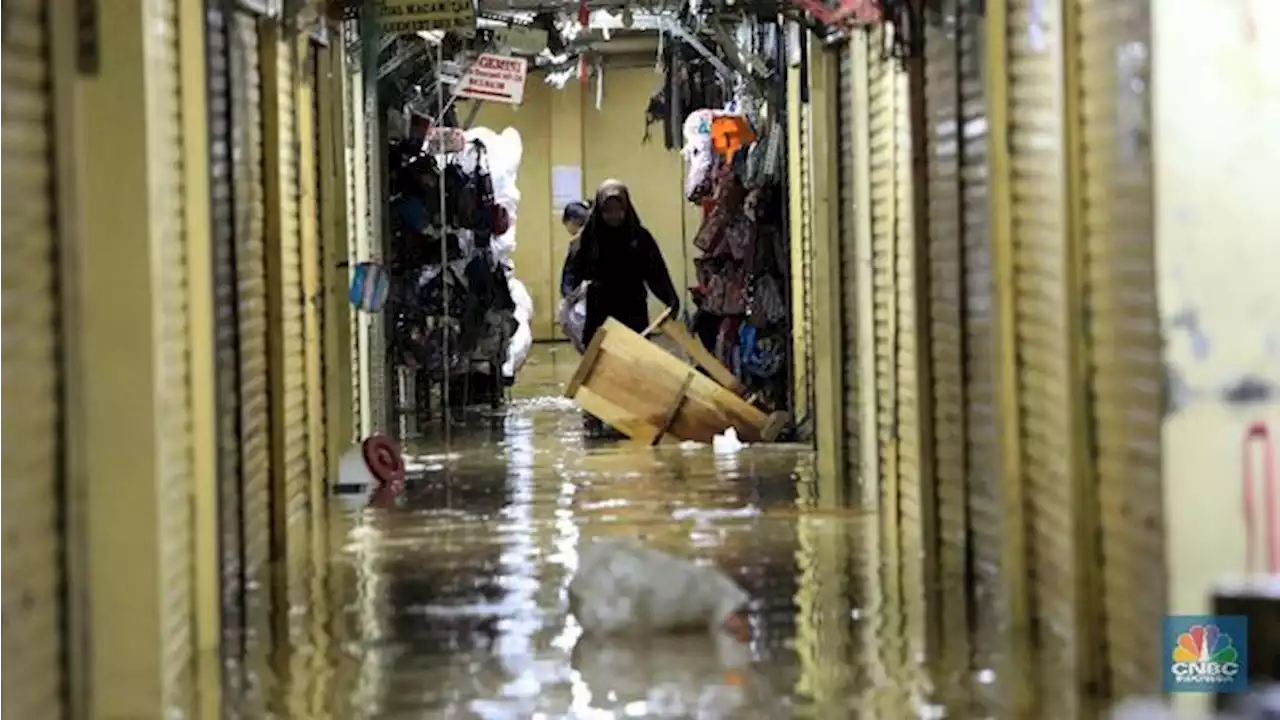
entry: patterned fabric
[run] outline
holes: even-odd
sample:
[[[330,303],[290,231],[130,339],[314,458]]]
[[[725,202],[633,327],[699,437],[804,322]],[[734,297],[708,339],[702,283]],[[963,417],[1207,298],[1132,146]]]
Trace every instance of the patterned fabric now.
[[[773,275],[762,275],[756,277],[751,284],[751,290],[748,302],[748,313],[753,324],[759,327],[783,322],[786,318],[786,306],[779,282]]]

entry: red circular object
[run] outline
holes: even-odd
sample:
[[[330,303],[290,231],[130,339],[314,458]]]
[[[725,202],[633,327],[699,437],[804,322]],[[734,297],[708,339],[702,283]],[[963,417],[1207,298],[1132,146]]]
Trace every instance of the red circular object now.
[[[398,447],[391,439],[381,435],[375,435],[365,440],[362,445],[364,459],[369,470],[383,486],[388,486],[398,483],[403,483],[405,474],[405,466]]]

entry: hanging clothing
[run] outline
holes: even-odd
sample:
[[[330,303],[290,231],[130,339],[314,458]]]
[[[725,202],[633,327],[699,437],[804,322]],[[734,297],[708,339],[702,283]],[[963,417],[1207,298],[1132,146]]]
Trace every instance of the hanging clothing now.
[[[580,237],[580,244],[567,269],[573,278],[590,283],[587,290],[586,321],[583,334],[583,344],[588,346],[596,330],[611,316],[639,333],[649,324],[646,289],[678,315],[680,301],[657,242],[640,221],[624,184],[615,180],[606,180],[598,191],[587,223]],[[605,207],[606,202],[622,204],[621,220],[611,225],[605,218],[610,211]]]

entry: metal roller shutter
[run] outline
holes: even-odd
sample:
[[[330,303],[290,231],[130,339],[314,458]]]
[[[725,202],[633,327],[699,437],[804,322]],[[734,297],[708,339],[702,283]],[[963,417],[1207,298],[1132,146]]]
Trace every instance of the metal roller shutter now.
[[[961,169],[962,136],[960,111],[958,33],[954,3],[947,3],[947,15],[926,26],[925,92],[928,153],[928,246],[932,398],[938,523],[940,588],[943,596],[941,619],[949,668],[968,662],[966,589],[967,553],[965,491],[966,478],[965,361],[963,270],[964,235]]]
[[[63,715],[62,537],[59,528],[59,441],[61,420],[57,272],[57,246],[53,176],[52,81],[49,59],[50,29],[47,5],[43,0],[5,1],[3,48],[3,378],[4,396],[3,421],[3,656],[3,716],[17,718],[57,718]]]
[[[961,131],[960,137],[963,279],[961,304],[963,309],[965,382],[964,403],[967,533],[971,586],[975,667],[982,669],[994,668],[1002,648],[1001,638],[1005,604],[1001,576],[1002,531],[1000,449],[996,402],[996,305],[989,217],[987,130],[983,32],[985,27],[983,17],[969,14],[959,23],[959,92]]]
[[[1152,160],[1147,139],[1150,133],[1149,62],[1151,20],[1148,0],[1127,0],[1100,4],[1075,1],[1079,15],[1078,36],[1067,41],[1078,43],[1081,102],[1078,120],[1082,125],[1086,310],[1088,320],[1097,483],[1100,493],[1103,600],[1112,694],[1118,697],[1159,692],[1163,666],[1153,649],[1161,643],[1159,619],[1167,609],[1161,481],[1161,345],[1155,283]]]
[[[812,184],[811,107],[807,102],[798,105],[798,169],[797,186],[791,191],[798,193],[800,214],[799,262],[800,266],[800,281],[797,294],[799,301],[799,312],[793,311],[792,324],[800,329],[794,334],[799,341],[794,362],[796,375],[794,383],[797,395],[795,400],[797,424],[812,429],[813,387],[813,372],[812,303],[810,299],[813,283],[812,254]]]
[[[236,237],[232,156],[233,152],[229,29],[227,15],[221,2],[208,3],[206,14],[210,156],[211,225],[214,282],[215,388],[219,537],[221,614],[223,671],[230,695],[235,696],[242,690],[239,674],[233,671],[243,654],[243,528],[240,453],[240,404],[238,296],[235,255]]]
[[[855,104],[855,73],[863,72],[855,67],[852,41],[845,41],[838,49],[838,86],[837,121],[839,228],[839,254],[841,285],[841,324],[844,338],[842,387],[844,420],[845,484],[861,482],[861,434],[862,414],[859,399],[858,380],[861,364],[858,352],[859,326],[857,310],[857,225],[855,216],[856,190],[855,163],[861,159],[854,156],[855,132],[858,123]]]
[[[258,593],[269,592],[270,584],[262,581],[271,554],[271,479],[272,471],[269,402],[268,310],[266,264],[266,222],[263,141],[262,69],[256,16],[237,12],[232,21],[232,69],[234,192],[239,341],[241,481],[243,485],[244,571],[248,583],[258,586]],[[269,598],[258,607],[269,607]]]
[[[164,706],[171,710],[187,708],[191,684],[192,645],[191,616],[193,569],[190,494],[192,438],[189,354],[190,346],[186,243],[184,237],[183,135],[178,12],[177,0],[157,0],[151,4],[155,24],[152,42],[148,46],[148,65],[156,70],[151,90],[152,155],[153,191],[153,238],[153,271],[157,316],[156,337],[157,416],[160,440],[158,478],[161,485],[160,550],[164,602],[161,622],[164,629]]]
[[[284,502],[274,513],[275,521],[283,523],[280,549],[287,553],[290,601],[304,598],[305,587],[298,583],[299,562],[305,558],[310,484],[310,455],[307,421],[306,345],[302,255],[299,136],[295,45],[289,40],[277,40],[275,50],[276,66],[265,70],[276,73],[277,130],[279,206],[271,210],[279,212],[279,246],[269,258],[268,269],[276,262],[279,270],[272,274],[278,323],[270,331],[280,335],[274,349],[278,356],[273,364],[280,373],[279,381],[272,385],[281,391],[276,399],[281,404],[273,413],[273,420],[282,424],[272,435],[281,443],[275,455],[281,470],[278,498]]]
[[[902,555],[905,626],[911,658],[923,658],[929,655],[930,610],[929,595],[934,590],[928,565],[936,560],[936,550],[930,546],[926,524],[933,524],[931,490],[925,479],[933,470],[924,466],[924,434],[921,399],[930,390],[922,385],[920,373],[921,354],[929,351],[921,342],[926,317],[918,299],[921,263],[916,235],[914,157],[910,78],[896,63],[891,63],[894,121],[894,206],[893,273],[896,317],[893,336],[895,369],[896,460]],[[922,667],[913,664],[913,683],[923,682]]]
[[[1076,565],[1076,517],[1073,500],[1075,477],[1072,440],[1076,432],[1068,409],[1073,397],[1068,311],[1070,250],[1068,246],[1063,113],[1063,68],[1060,38],[1061,8],[1057,0],[1011,0],[1009,10],[1008,39],[1013,232],[1014,316],[1018,368],[1016,393],[1019,399],[1028,553],[1028,584],[1032,613],[1039,701],[1064,717],[1078,717],[1081,676],[1077,651],[1079,574]]]
[[[881,577],[886,622],[891,626],[901,626],[904,601],[900,573],[902,555],[899,516],[899,482],[897,436],[898,374],[896,353],[898,320],[896,284],[898,212],[909,212],[909,208],[900,206],[897,192],[898,134],[898,71],[880,52],[883,30],[871,32],[867,65],[868,103],[870,219],[872,248],[872,277],[875,367],[876,439],[879,449],[879,507],[883,563]],[[904,648],[893,646],[884,649],[884,661],[892,674],[902,666]]]
[[[320,151],[318,92],[320,46],[308,40],[301,82],[300,102],[306,102],[305,107],[299,107],[299,116],[307,119],[298,129],[307,134],[300,144],[303,154],[300,161],[304,170],[302,174],[303,222],[302,252],[306,343],[306,378],[308,394],[307,414],[311,486],[311,503],[318,507],[325,499],[326,451],[325,402],[323,381],[324,339],[322,311],[324,298],[321,282],[323,275],[323,224],[321,216]]]

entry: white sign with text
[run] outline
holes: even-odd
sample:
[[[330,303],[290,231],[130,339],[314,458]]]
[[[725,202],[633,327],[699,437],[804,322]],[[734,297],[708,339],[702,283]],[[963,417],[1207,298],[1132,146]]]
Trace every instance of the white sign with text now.
[[[480,100],[518,105],[522,103],[525,82],[527,74],[527,61],[524,59],[486,53],[482,53],[468,69],[456,87],[455,92],[457,96]]]

